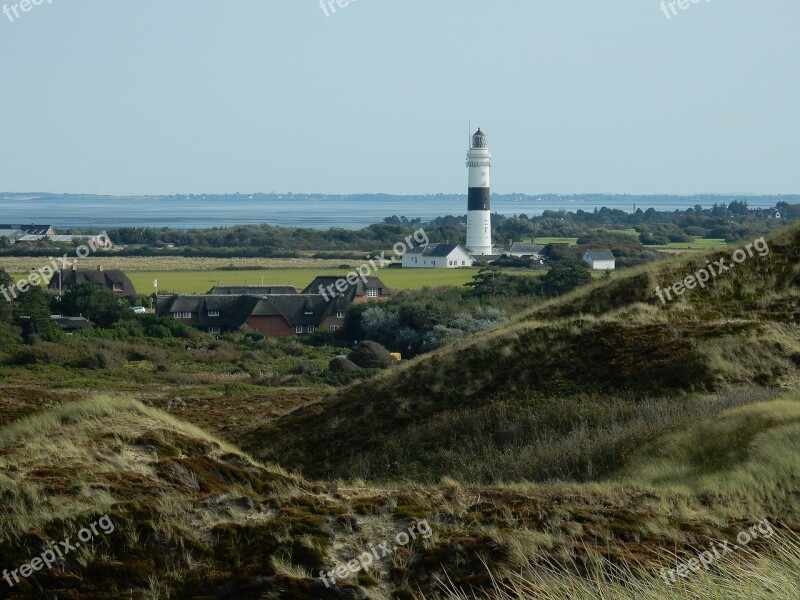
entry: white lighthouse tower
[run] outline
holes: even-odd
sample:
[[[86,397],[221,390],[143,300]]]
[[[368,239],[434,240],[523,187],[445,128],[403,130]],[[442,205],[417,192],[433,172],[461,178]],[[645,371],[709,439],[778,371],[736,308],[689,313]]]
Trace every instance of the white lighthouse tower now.
[[[490,212],[490,192],[492,157],[488,148],[485,134],[479,129],[472,137],[471,146],[468,152],[466,165],[469,169],[469,182],[466,248],[472,255],[492,255],[491,217]]]

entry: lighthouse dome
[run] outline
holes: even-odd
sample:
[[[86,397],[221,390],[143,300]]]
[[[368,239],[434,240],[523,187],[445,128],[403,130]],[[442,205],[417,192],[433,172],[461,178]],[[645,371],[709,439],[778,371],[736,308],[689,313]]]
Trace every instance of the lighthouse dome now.
[[[473,136],[473,141],[472,148],[486,148],[486,137],[484,133],[479,128]]]

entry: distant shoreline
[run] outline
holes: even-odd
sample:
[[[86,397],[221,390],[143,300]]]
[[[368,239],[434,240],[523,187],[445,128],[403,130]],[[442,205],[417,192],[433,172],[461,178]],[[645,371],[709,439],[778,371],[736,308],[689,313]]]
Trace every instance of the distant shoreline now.
[[[397,195],[379,194],[333,195],[323,194],[255,194],[144,196],[108,196],[22,192],[0,194],[0,221],[8,223],[44,223],[59,228],[106,229],[124,227],[195,229],[260,224],[326,230],[332,228],[355,230],[380,222],[393,215],[428,220],[449,215],[466,215],[466,194]],[[547,210],[591,211],[604,207],[631,213],[636,208],[664,211],[685,210],[698,204],[705,208],[735,200],[745,200],[751,208],[772,208],[779,202],[800,205],[800,195],[697,194],[693,195],[527,194],[492,194],[492,212],[507,215],[538,215]]]

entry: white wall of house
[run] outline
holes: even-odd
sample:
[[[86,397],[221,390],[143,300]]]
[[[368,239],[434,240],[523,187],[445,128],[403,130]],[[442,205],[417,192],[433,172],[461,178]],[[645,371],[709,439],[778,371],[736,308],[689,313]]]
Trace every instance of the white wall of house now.
[[[615,270],[615,260],[610,260],[608,261],[591,261],[590,265],[593,270]]]
[[[423,256],[422,254],[404,253],[402,263],[403,268],[421,268],[438,269],[471,267],[475,262],[468,253],[460,248],[456,248],[447,256]]]
[[[594,270],[615,270],[615,259],[611,260],[591,260],[588,250],[583,257],[583,261],[588,265]]]
[[[469,253],[464,251],[460,246],[448,255],[447,260],[447,268],[455,268],[470,267],[474,264],[474,260]]]

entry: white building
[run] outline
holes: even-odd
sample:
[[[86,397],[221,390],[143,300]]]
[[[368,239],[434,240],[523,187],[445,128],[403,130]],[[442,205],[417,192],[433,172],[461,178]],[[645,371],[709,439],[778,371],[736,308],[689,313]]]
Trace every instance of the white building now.
[[[509,241],[506,245],[494,249],[494,253],[516,257],[523,257],[540,258],[541,253],[544,248],[544,245],[532,243],[514,242]]]
[[[594,270],[615,270],[615,257],[609,249],[591,249],[586,251],[582,260]]]
[[[472,267],[475,261],[470,254],[463,246],[450,244],[429,244],[426,246],[409,249],[403,254],[402,263],[402,268],[421,268],[438,269]]]

